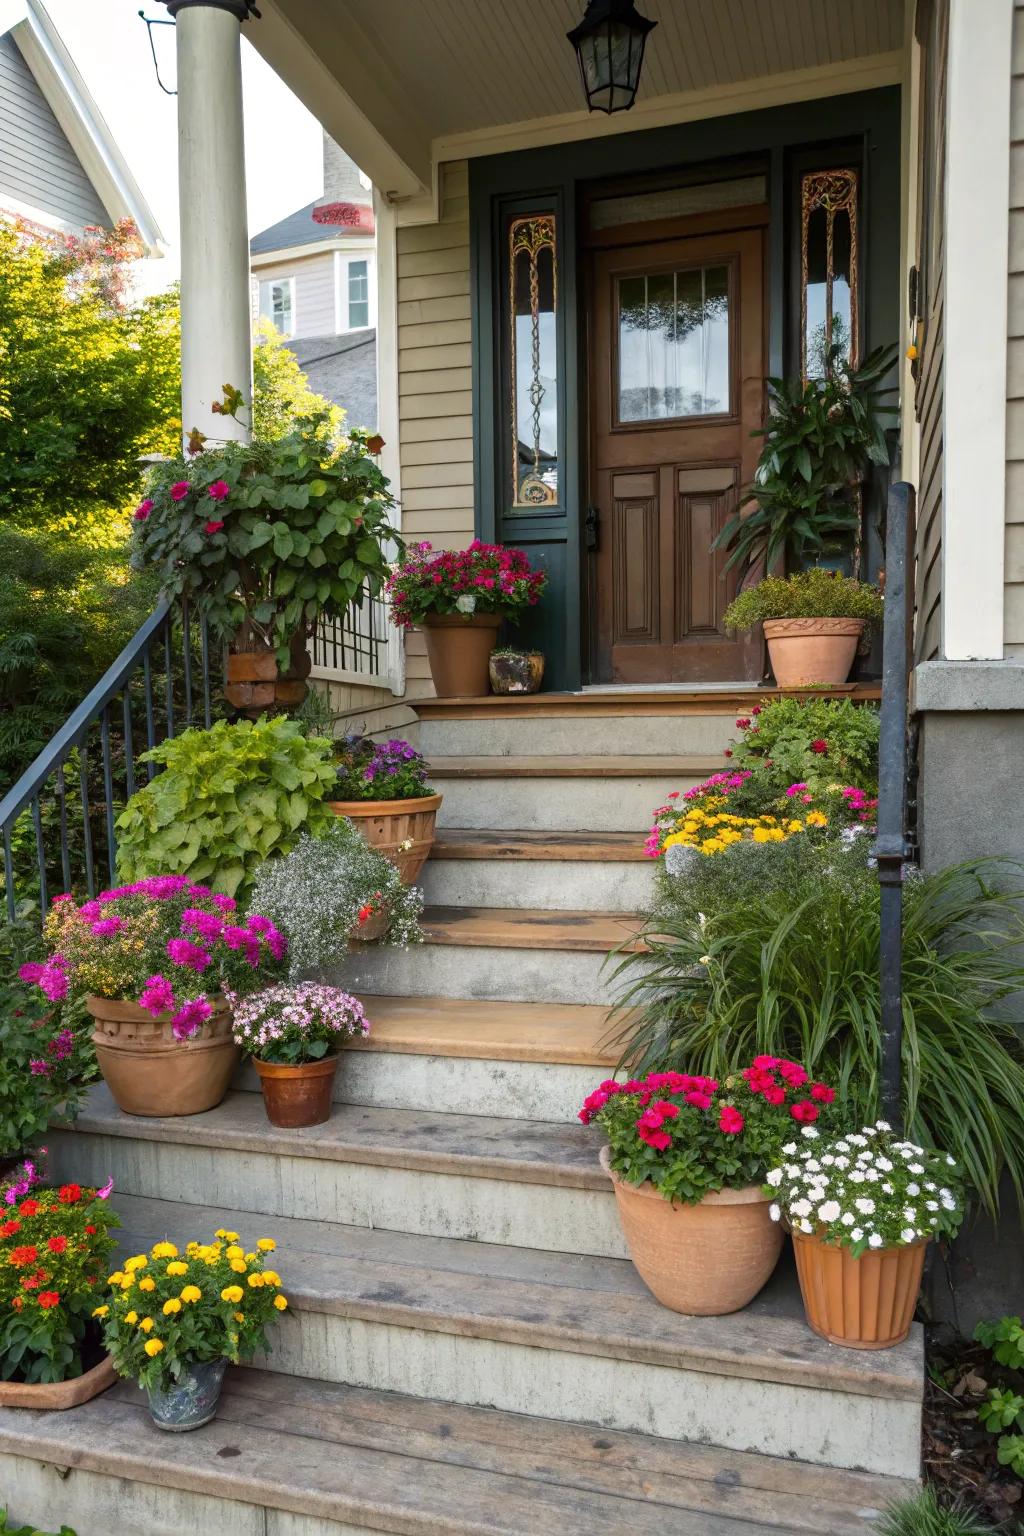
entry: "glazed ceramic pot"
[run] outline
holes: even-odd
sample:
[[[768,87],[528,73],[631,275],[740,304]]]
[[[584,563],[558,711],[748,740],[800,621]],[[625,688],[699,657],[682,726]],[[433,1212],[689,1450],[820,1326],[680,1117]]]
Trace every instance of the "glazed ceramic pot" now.
[[[253,1064],[260,1078],[265,1108],[269,1121],[278,1127],[295,1128],[324,1124],[330,1118],[334,1081],[340,1058],[336,1053],[313,1062],[289,1065],[266,1062],[253,1058]]]
[[[429,854],[434,838],[437,813],[442,801],[442,794],[427,796],[388,801],[332,801],[326,803],[333,812],[352,821],[366,842],[380,851],[398,871],[404,885],[414,884]]]
[[[793,1231],[794,1254],[808,1323],[813,1331],[832,1343],[865,1350],[885,1349],[901,1343],[908,1335],[919,1295],[928,1238],[900,1246],[866,1251],[857,1259],[848,1248],[825,1243],[819,1235]]]
[[[192,1362],[188,1364],[183,1379],[167,1389],[147,1388],[151,1416],[157,1428],[174,1433],[184,1432],[199,1428],[212,1420],[218,1408],[227,1362],[224,1358],[208,1362]]]
[[[539,651],[508,651],[492,651],[489,661],[489,672],[491,688],[496,695],[533,694],[539,691],[543,680],[545,665],[545,656]]]
[[[447,698],[487,696],[489,689],[489,658],[502,618],[495,614],[430,614],[421,621],[425,633],[432,678],[437,696]]]
[[[648,1182],[636,1187],[621,1180],[611,1169],[608,1148],[601,1149],[600,1163],[613,1182],[619,1216],[634,1266],[655,1297],[668,1308],[689,1315],[722,1315],[741,1310],[758,1294],[776,1269],[784,1234],[769,1216],[770,1203],[758,1186],[709,1194],[695,1206],[670,1202]]]
[[[89,996],[85,1002],[96,1023],[92,1037],[100,1070],[118,1106],[127,1113],[144,1117],[160,1117],[196,1114],[213,1108],[224,1098],[240,1056],[232,1038],[232,1016],[224,998],[213,998],[214,1012],[187,1041],[174,1038],[170,1012],[155,1017],[134,1003]]]
[[[60,1383],[27,1384],[10,1381],[0,1382],[0,1408],[24,1408],[59,1411],[77,1407],[89,1401],[110,1387],[117,1379],[111,1357],[107,1354],[94,1366],[79,1377]]]
[[[817,684],[839,686],[847,681],[865,625],[862,619],[838,618],[791,618],[764,620],[764,632],[777,685],[781,688],[794,688]]]

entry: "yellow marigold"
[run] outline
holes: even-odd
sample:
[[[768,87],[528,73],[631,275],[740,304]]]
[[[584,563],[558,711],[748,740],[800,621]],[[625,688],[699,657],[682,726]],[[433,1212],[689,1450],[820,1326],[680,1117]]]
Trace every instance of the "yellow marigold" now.
[[[755,842],[760,843],[765,843],[769,841],[769,833],[767,828],[761,827],[755,827],[752,835]]]
[[[182,1310],[182,1304],[179,1298],[171,1298],[166,1301],[163,1306],[163,1314],[169,1316],[178,1313]]]
[[[276,1271],[270,1270],[264,1270],[263,1275],[264,1285],[272,1287],[278,1287],[282,1283],[279,1276]]]
[[[217,1238],[229,1243],[236,1243],[240,1240],[238,1233],[224,1229],[218,1229],[215,1234]]]
[[[148,1258],[144,1255],[138,1255],[130,1258],[124,1263],[124,1271],[131,1274],[148,1266]]]
[[[91,1315],[95,1318],[105,1318],[109,1313],[109,1306],[105,1305],[97,1306],[93,1311]]]
[[[152,1358],[158,1355],[164,1348],[163,1342],[158,1338],[152,1338],[147,1341],[144,1347],[146,1354]]]
[[[248,1276],[248,1287],[255,1289],[264,1287],[264,1277],[262,1273],[253,1273]]]
[[[798,820],[791,820],[786,824],[786,829],[789,834],[795,834],[803,832],[803,824]]]
[[[244,1259],[240,1258],[235,1258],[230,1261],[230,1268],[237,1274],[245,1274],[247,1269]]]
[[[125,1322],[130,1325],[134,1325],[138,1320],[138,1315],[136,1311],[132,1310],[125,1314]]]
[[[287,1309],[289,1304],[287,1299],[283,1294],[279,1293],[274,1297],[273,1305],[277,1310],[282,1312]]]
[[[828,825],[828,817],[819,811],[813,810],[807,814],[805,819],[808,826],[819,827],[823,827]]]
[[[237,1311],[233,1314],[235,1322],[244,1323],[245,1319],[245,1315],[242,1311]]]
[[[124,1275],[122,1271],[117,1271],[108,1276],[108,1283],[112,1286],[120,1286],[124,1280]]]
[[[120,1283],[120,1287],[123,1292],[125,1292],[131,1289],[135,1283],[134,1275],[123,1275]]]
[[[173,1259],[178,1257],[178,1248],[173,1244],[167,1241],[163,1241],[155,1244],[151,1251],[151,1256],[155,1259],[166,1258]]]
[[[202,1292],[196,1285],[186,1285],[180,1294],[181,1300],[186,1303],[194,1303],[199,1302],[202,1298]]]
[[[199,1256],[201,1251],[200,1245],[195,1241],[190,1241],[186,1247],[186,1254],[191,1259]]]
[[[152,1278],[148,1276],[139,1281],[139,1289],[144,1292],[150,1292],[154,1291],[156,1287],[156,1283]]]
[[[236,1244],[233,1244],[226,1249],[226,1256],[228,1259],[235,1260],[243,1258],[244,1254],[242,1248]]]
[[[165,1271],[168,1276],[175,1277],[180,1277],[188,1274],[188,1265],[178,1260],[168,1263]]]
[[[243,1292],[242,1288],[236,1285],[231,1285],[222,1290],[221,1295],[222,1300],[236,1305],[242,1301],[243,1296]]]
[[[256,1262],[258,1256],[256,1252],[254,1251],[245,1253],[244,1258],[247,1265]]]
[[[150,1317],[144,1317],[139,1323],[139,1329],[145,1333],[149,1333],[152,1329],[154,1325],[154,1320]]]

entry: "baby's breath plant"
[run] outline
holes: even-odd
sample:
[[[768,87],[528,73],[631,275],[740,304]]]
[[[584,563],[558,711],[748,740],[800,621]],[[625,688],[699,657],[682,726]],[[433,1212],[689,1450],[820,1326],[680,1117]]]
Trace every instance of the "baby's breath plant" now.
[[[771,1213],[773,1220],[787,1219],[795,1231],[818,1234],[826,1243],[849,1248],[856,1258],[868,1250],[905,1246],[932,1237],[954,1236],[964,1215],[954,1157],[896,1137],[887,1122],[880,1120],[862,1130],[822,1141],[813,1125],[801,1128],[801,1142],[794,1140],[782,1147],[783,1161],[767,1173],[766,1192],[774,1197]]]

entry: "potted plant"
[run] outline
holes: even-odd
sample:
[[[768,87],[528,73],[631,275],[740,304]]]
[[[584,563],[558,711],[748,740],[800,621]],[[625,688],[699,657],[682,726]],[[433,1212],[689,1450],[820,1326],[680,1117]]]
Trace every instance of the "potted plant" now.
[[[329,1120],[334,1081],[343,1044],[352,1035],[366,1036],[370,1028],[361,1002],[339,988],[311,982],[294,985],[279,985],[233,1001],[235,1042],[250,1057],[259,1076],[267,1117],[273,1125],[292,1128],[321,1124]]]
[[[379,592],[386,574],[385,547],[401,544],[389,520],[394,501],[374,457],[384,443],[358,429],[334,443],[326,420],[314,420],[277,439],[207,446],[201,433],[192,433],[189,453],[160,462],[151,472],[147,495],[134,514],[132,562],[136,568],[155,567],[165,593],[192,599],[217,634],[230,644],[227,694],[236,708],[256,714],[269,707],[294,707],[303,701],[310,664],[305,645],[321,618],[341,620],[351,605]],[[243,403],[239,391],[228,388],[220,412],[234,416]]]
[[[427,761],[407,742],[396,737],[379,743],[364,735],[350,734],[337,743],[335,798],[328,803],[329,809],[353,822],[365,840],[391,860],[408,886],[414,883],[427,859],[434,839],[436,816],[443,797],[427,790]]]
[[[115,1240],[109,1233],[120,1224],[108,1201],[111,1185],[98,1190],[71,1183],[55,1188],[46,1187],[39,1167],[29,1160],[5,1189],[0,1214],[0,1407],[66,1409],[88,1401],[113,1383],[115,1373],[92,1315]]]
[[[884,1120],[858,1131],[822,1141],[806,1126],[802,1145],[792,1140],[782,1148],[782,1161],[768,1172],[765,1189],[772,1197],[771,1218],[787,1222],[792,1232],[799,1279],[809,1327],[832,1343],[863,1349],[883,1349],[900,1343],[907,1336],[917,1302],[926,1250],[933,1237],[953,1237],[962,1219],[962,1200],[955,1187],[956,1163],[952,1157],[897,1138]]]
[[[269,919],[253,913],[243,922],[236,920],[234,899],[177,876],[160,876],[105,891],[78,906],[70,895],[55,897],[44,926],[52,957],[21,967],[22,979],[33,981],[51,1001],[82,995],[95,1024],[93,1042],[99,1067],[118,1105],[127,1113],[148,1116],[195,1114],[213,1107],[223,1098],[237,1062],[225,989],[241,994],[251,989],[282,963],[287,943]]]
[[[545,571],[532,569],[523,551],[474,540],[466,550],[433,553],[429,542],[422,542],[405,551],[385,583],[394,623],[406,629],[418,625],[425,630],[432,677],[437,695],[444,697],[482,696],[488,693],[488,662],[497,629],[504,620],[514,621],[541,598],[548,578]]]
[[[763,621],[773,672],[780,689],[817,685],[837,686],[846,683],[865,625],[881,622],[883,596],[878,588],[817,566],[786,578],[770,576],[739,594],[725,611],[724,620],[729,631],[746,630]]]
[[[585,1102],[579,1116],[584,1123],[597,1122],[609,1140],[600,1161],[612,1180],[619,1213],[634,1265],[657,1299],[675,1311],[698,1315],[720,1315],[741,1309],[760,1291],[775,1269],[783,1236],[772,1220],[762,1182],[794,1124],[812,1128],[836,1096],[824,1083],[812,1083],[802,1065],[779,1058],[760,1056],[744,1071],[729,1074],[724,1080],[672,1071],[654,1072],[641,1080],[604,1082]]]
[[[492,692],[499,695],[520,694],[532,694],[539,691],[543,680],[545,661],[544,653],[534,650],[526,651],[511,647],[494,649],[490,654],[489,673]]]
[[[147,1393],[154,1425],[175,1433],[198,1428],[216,1415],[226,1364],[247,1360],[258,1350],[267,1351],[267,1329],[288,1306],[279,1275],[266,1261],[277,1245],[271,1238],[261,1238],[248,1252],[236,1233],[220,1229],[210,1244],[189,1243],[182,1254],[173,1242],[158,1241],[147,1254],[132,1255],[110,1278],[111,1295],[95,1314],[102,1319],[107,1346],[118,1374],[137,1381]]]
[[[396,868],[379,850],[369,845],[350,820],[339,817],[318,837],[305,835],[290,855],[266,862],[257,873],[252,900],[289,939],[290,980],[297,981],[337,965],[347,946],[376,942],[404,946],[422,939],[419,921],[424,899],[418,888],[405,886]]]

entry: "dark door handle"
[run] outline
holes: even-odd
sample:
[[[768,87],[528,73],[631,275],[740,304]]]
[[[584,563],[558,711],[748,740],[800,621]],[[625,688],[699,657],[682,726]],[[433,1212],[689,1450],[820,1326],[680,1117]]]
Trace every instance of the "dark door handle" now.
[[[596,552],[598,548],[599,538],[600,509],[595,506],[590,506],[587,510],[584,523],[585,533],[585,547],[588,552]]]

